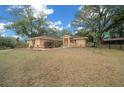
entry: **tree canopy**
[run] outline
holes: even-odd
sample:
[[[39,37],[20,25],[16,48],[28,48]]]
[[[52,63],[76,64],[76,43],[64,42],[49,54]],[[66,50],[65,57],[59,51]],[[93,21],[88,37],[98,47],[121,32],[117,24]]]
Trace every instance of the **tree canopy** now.
[[[30,6],[22,6],[24,7],[20,9],[20,8],[15,10],[11,10],[10,12],[12,16],[13,15],[15,19],[13,23],[4,27],[8,28],[6,29],[11,29],[15,31],[16,31],[16,33],[21,35],[24,36],[32,37],[45,34],[45,27],[47,26],[46,21],[46,17],[45,19],[46,15],[42,12],[44,11],[40,11],[38,15],[36,17],[34,9]]]
[[[120,33],[120,36],[122,36],[124,32],[123,33],[124,21],[124,7],[122,6],[118,6],[108,5],[110,6],[104,5],[95,5],[91,6],[87,5],[85,6],[82,7],[84,8],[81,8],[80,12],[76,14],[76,16],[73,22],[71,23],[73,24],[75,28],[81,27],[85,29],[85,31],[90,33],[94,32],[96,34],[92,37],[95,37],[97,39],[97,43],[101,44],[100,43],[103,37],[103,33],[109,31],[107,32],[111,32],[111,36],[114,32]],[[78,30],[78,33],[80,33],[80,30]]]

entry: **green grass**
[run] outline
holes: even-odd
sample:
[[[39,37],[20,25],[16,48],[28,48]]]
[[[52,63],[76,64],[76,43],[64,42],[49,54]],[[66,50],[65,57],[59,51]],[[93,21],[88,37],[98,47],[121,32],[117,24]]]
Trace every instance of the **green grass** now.
[[[45,51],[36,51],[25,49],[18,49],[10,50],[6,51],[0,50],[0,86],[39,86],[89,86],[124,86],[124,51],[114,50],[103,49],[99,50],[100,49],[86,48],[71,48],[65,49],[59,48],[57,49],[52,49]]]

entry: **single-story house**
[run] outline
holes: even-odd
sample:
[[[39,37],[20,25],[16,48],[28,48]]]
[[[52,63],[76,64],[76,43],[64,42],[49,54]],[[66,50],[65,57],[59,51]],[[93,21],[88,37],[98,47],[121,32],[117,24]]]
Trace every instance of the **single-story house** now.
[[[27,44],[28,42],[28,47],[31,48],[50,48],[48,47],[52,48],[56,47],[56,42],[59,43],[59,47],[63,46],[63,48],[72,47],[86,47],[86,41],[87,37],[78,37],[66,35],[61,38],[52,37],[46,36],[42,36],[31,38],[30,37],[28,41]]]

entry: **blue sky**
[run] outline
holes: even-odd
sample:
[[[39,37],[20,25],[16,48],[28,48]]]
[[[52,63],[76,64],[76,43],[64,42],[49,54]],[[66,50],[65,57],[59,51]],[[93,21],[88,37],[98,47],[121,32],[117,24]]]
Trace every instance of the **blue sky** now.
[[[63,27],[69,29],[70,31],[72,30],[70,26],[69,25],[74,19],[76,13],[79,12],[79,7],[81,6],[77,5],[50,5],[46,6],[48,10],[51,9],[52,11],[52,13],[47,16],[49,17],[47,17],[49,21],[53,21],[51,22],[56,23],[58,22],[62,24],[58,24],[58,27],[62,28],[60,27]],[[12,19],[12,16],[9,14],[8,9],[12,6],[8,6],[2,5],[0,7],[0,16],[10,19]],[[13,36],[17,34],[13,31],[2,31],[2,29],[4,30],[6,30],[1,27],[3,26],[0,26],[0,31],[1,29],[0,34],[1,33],[4,35],[9,36]],[[10,21],[0,20],[0,21],[0,25],[2,24],[6,24]]]
[[[74,5],[76,6],[72,5],[57,5],[55,6],[51,5],[53,6],[48,6],[48,8],[50,8],[54,9],[54,13],[49,16],[48,19],[53,20],[51,21],[55,21],[60,20],[62,22],[63,26],[67,26],[74,18],[75,14],[78,12],[78,8],[79,6]]]

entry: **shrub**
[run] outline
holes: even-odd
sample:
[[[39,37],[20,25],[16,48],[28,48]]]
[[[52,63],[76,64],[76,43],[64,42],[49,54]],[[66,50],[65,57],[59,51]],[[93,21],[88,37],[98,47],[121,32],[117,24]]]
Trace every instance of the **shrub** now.
[[[0,49],[13,48],[17,47],[16,46],[16,39],[15,38],[7,37],[0,37]]]
[[[50,48],[55,47],[53,45],[53,41],[47,41],[46,43],[45,41],[45,46],[46,48]]]
[[[48,48],[60,47],[62,44],[62,42],[60,41],[50,41],[52,40],[45,42],[45,47]]]
[[[55,41],[55,47],[61,47],[62,43],[62,41]]]
[[[18,41],[16,45],[17,48],[26,48],[28,46],[26,42],[22,41]]]

